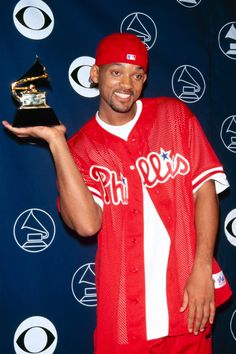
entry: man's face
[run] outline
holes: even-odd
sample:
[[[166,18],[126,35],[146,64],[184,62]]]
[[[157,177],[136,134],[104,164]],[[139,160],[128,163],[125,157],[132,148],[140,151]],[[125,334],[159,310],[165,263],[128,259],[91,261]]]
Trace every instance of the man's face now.
[[[146,74],[144,71],[144,69],[136,65],[123,63],[116,63],[101,66],[100,67],[94,66],[91,71],[91,77],[94,82],[99,84],[98,85],[100,93],[100,110],[109,113],[109,111],[120,113],[127,113],[133,110],[134,104],[139,97],[142,91],[143,85],[146,79]]]

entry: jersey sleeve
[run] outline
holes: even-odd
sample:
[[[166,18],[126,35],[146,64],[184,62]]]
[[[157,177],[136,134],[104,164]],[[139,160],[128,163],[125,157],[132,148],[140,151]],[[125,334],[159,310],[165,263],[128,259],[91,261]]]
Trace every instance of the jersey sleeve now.
[[[192,182],[193,192],[195,192],[208,180],[213,179],[215,182],[216,192],[219,193],[223,192],[229,185],[227,178],[224,172],[223,167],[221,163],[216,155],[205,134],[200,124],[196,118],[192,113],[189,120],[189,138],[190,156],[192,175]]]
[[[94,181],[91,177],[89,172],[90,170],[90,163],[77,154],[75,150],[71,145],[69,141],[68,144],[70,151],[75,163],[77,166],[83,178],[85,183],[92,194],[93,197],[95,202],[102,208],[103,208],[104,203],[102,198],[102,194],[100,189],[100,185]]]

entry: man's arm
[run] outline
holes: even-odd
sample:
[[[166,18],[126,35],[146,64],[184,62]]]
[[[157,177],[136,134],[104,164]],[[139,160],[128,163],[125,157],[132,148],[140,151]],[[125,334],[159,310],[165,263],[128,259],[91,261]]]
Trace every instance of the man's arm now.
[[[80,235],[83,236],[90,236],[95,234],[100,230],[102,219],[102,210],[94,201],[91,193],[85,184],[83,179],[70,153],[65,137],[66,128],[62,125],[51,127],[38,127],[16,128],[12,127],[8,122],[4,121],[3,124],[6,128],[20,138],[29,137],[29,136],[43,139],[47,142],[53,157],[56,169],[59,192],[60,196],[60,209],[62,217],[66,224]]]
[[[204,183],[194,195],[195,205],[195,213],[196,243],[196,253],[192,271],[185,288],[183,298],[183,302],[180,311],[183,312],[188,308],[189,311],[188,324],[189,333],[190,331],[197,335],[199,331],[203,331],[207,323],[213,323],[215,312],[214,289],[214,283],[212,277],[212,266],[213,256],[218,226],[219,213],[218,200],[215,190],[214,181],[211,180]]]

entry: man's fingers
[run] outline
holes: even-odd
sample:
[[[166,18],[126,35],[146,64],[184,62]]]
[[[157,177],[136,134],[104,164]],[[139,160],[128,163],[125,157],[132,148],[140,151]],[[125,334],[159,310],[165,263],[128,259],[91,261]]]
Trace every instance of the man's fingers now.
[[[214,320],[215,314],[215,307],[214,302],[209,302],[211,303],[204,304],[200,304],[196,305],[192,304],[189,305],[188,329],[190,333],[194,333],[196,335],[200,332],[204,331],[208,323],[212,324]]]
[[[213,324],[215,316],[216,311],[215,304],[216,303],[212,302],[210,304],[210,308],[209,323],[212,324]]]
[[[28,135],[27,132],[27,128],[17,128],[12,126],[9,122],[4,120],[5,121],[2,121],[3,126],[16,135],[20,137],[26,137]]]
[[[4,120],[3,119],[2,123],[4,127],[9,128],[11,127],[10,123],[8,121]]]
[[[188,330],[190,333],[194,333],[192,332],[195,331],[194,322],[195,322],[196,314],[196,308],[195,304],[192,303],[192,305],[190,302],[189,306],[188,323]]]
[[[179,311],[182,312],[184,312],[188,306],[188,300],[189,302],[188,295],[188,294],[186,290],[184,292],[182,304]]]
[[[55,126],[50,127],[46,126],[39,126],[23,127],[17,128],[19,127],[13,127],[8,121],[4,120],[5,121],[2,121],[3,126],[18,137],[21,138],[31,137],[36,138],[42,139],[48,142],[58,136],[64,136],[66,132],[66,128],[63,124]]]
[[[210,309],[209,304],[208,304],[204,306],[203,309],[203,314],[202,319],[199,330],[202,332],[204,331],[207,323],[208,323],[210,314]]]

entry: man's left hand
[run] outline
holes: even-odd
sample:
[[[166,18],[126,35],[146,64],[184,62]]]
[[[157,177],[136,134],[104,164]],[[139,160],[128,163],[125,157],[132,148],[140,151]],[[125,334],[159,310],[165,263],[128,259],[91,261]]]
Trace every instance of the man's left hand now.
[[[214,287],[214,283],[211,275],[211,271],[206,268],[195,269],[190,276],[186,284],[184,291],[182,305],[179,312],[184,312],[188,308],[189,313],[188,316],[188,329],[190,333],[194,333],[196,336],[200,332],[204,331],[207,324],[208,323],[212,324],[214,320],[215,314]]]

